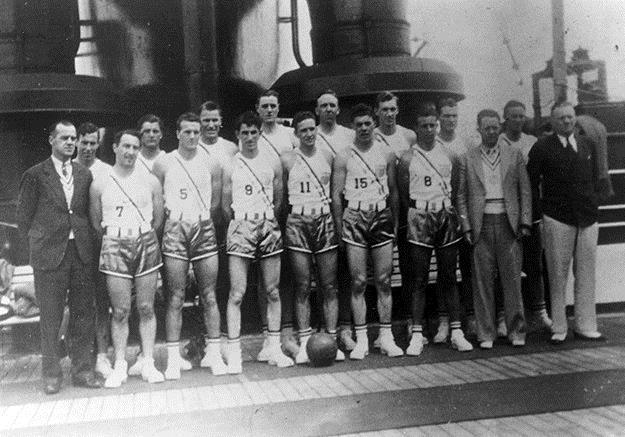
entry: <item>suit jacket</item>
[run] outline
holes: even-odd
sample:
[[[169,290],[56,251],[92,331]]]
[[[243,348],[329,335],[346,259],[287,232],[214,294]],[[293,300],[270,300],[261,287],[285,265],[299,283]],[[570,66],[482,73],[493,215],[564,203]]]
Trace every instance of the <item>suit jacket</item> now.
[[[456,203],[461,220],[464,232],[473,231],[474,240],[478,239],[481,231],[486,199],[485,179],[480,146],[469,150],[461,159]],[[502,185],[507,216],[511,227],[514,233],[518,232],[520,226],[532,227],[532,200],[530,183],[521,151],[510,147],[501,147],[501,163]]]
[[[53,270],[57,268],[63,259],[69,240],[70,230],[73,230],[76,245],[80,258],[84,263],[89,264],[93,262],[93,236],[89,220],[89,190],[92,179],[90,171],[79,163],[72,162],[74,190],[70,208],[68,208],[62,185],[51,158],[50,158],[30,168],[23,174],[20,184],[17,211],[17,219],[20,233],[29,243],[30,264],[34,269]]]

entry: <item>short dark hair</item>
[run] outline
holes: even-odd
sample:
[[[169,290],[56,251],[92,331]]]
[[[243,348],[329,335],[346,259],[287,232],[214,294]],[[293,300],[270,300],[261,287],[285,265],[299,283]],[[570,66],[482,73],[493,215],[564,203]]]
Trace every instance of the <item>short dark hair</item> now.
[[[140,134],[137,130],[133,129],[127,129],[116,132],[116,133],[113,140],[113,144],[115,144],[119,145],[119,143],[123,135],[130,135],[135,137],[140,140]]]
[[[565,101],[555,102],[551,108],[551,115],[557,109],[561,107],[570,107],[574,108],[574,106],[571,102],[564,100]]]
[[[438,118],[438,112],[436,107],[434,103],[426,101],[426,102],[421,103],[417,106],[416,113],[416,118],[423,117],[428,117],[433,116]]]
[[[316,123],[316,119],[313,113],[309,111],[301,111],[296,113],[293,119],[293,126],[296,133],[298,128],[298,124],[303,121],[308,119],[312,119]]]
[[[56,133],[56,129],[58,125],[62,125],[67,127],[71,126],[75,126],[74,125],[71,121],[64,119],[51,124],[48,128],[48,131],[50,136],[54,136]]]
[[[215,101],[209,100],[201,104],[198,111],[200,113],[205,110],[207,111],[211,111],[218,110],[221,116],[221,108],[218,103],[215,102]]]
[[[439,113],[440,113],[443,107],[457,107],[457,102],[454,98],[448,97],[444,97],[444,98],[439,99],[437,108]]]
[[[338,97],[335,91],[331,89],[326,89],[317,95],[317,98],[314,100],[318,100],[321,96],[326,95],[331,95],[338,99]]]
[[[94,124],[90,122],[83,122],[78,128],[77,132],[79,137],[83,136],[88,134],[97,133],[99,139],[99,128]]]
[[[481,120],[486,117],[490,117],[497,118],[498,121],[502,121],[499,115],[496,110],[490,109],[482,109],[477,115],[477,124],[479,128],[481,125]]]
[[[505,105],[503,111],[503,115],[505,119],[509,109],[516,107],[520,107],[524,110],[526,110],[526,106],[522,102],[515,100],[509,100]]]
[[[239,131],[242,125],[244,124],[248,126],[256,126],[260,130],[262,125],[262,121],[258,114],[254,112],[250,111],[246,111],[238,116],[235,122],[235,131]]]
[[[176,122],[176,130],[180,130],[181,123],[184,121],[191,122],[195,122],[200,123],[200,118],[197,113],[191,112],[185,112],[179,116]]]
[[[381,103],[395,99],[394,100],[398,103],[399,103],[399,99],[397,95],[389,91],[383,91],[376,96],[376,107]]]
[[[363,103],[358,103],[351,109],[350,118],[352,122],[353,122],[356,117],[367,116],[371,116],[369,117],[374,118],[374,114],[373,110],[370,106]]]
[[[275,98],[279,100],[279,94],[276,90],[272,89],[269,89],[267,90],[261,94],[259,96],[257,100],[257,104],[259,103],[261,98],[264,97],[277,97]]]
[[[164,127],[163,122],[161,118],[154,114],[147,114],[143,116],[142,116],[137,123],[137,131],[141,132],[143,124],[147,122],[148,123],[158,123],[159,125],[160,130],[163,131]]]

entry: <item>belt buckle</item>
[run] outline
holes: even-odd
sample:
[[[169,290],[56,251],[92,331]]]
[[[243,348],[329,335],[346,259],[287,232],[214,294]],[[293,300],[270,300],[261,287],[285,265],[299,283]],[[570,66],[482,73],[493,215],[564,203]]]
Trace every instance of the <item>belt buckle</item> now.
[[[260,216],[260,214],[258,213],[254,213],[254,220],[259,220]]]
[[[311,208],[310,211],[310,215],[316,215],[316,208]]]

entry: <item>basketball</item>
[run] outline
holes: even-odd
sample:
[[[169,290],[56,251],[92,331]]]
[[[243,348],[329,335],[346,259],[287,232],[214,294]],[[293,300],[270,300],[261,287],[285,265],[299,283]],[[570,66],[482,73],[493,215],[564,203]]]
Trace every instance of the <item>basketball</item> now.
[[[316,333],[311,336],[306,345],[306,349],[311,365],[315,367],[323,367],[332,365],[336,357],[337,351],[337,345],[335,339],[327,333]]]

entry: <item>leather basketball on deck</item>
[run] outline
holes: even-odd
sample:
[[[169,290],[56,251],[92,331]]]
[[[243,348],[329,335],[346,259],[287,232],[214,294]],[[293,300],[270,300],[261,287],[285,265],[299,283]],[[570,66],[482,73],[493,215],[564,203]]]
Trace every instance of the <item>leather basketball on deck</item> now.
[[[306,345],[306,349],[308,357],[312,366],[317,367],[322,367],[332,365],[336,357],[337,351],[337,345],[335,339],[327,333],[316,333],[311,336]]]

